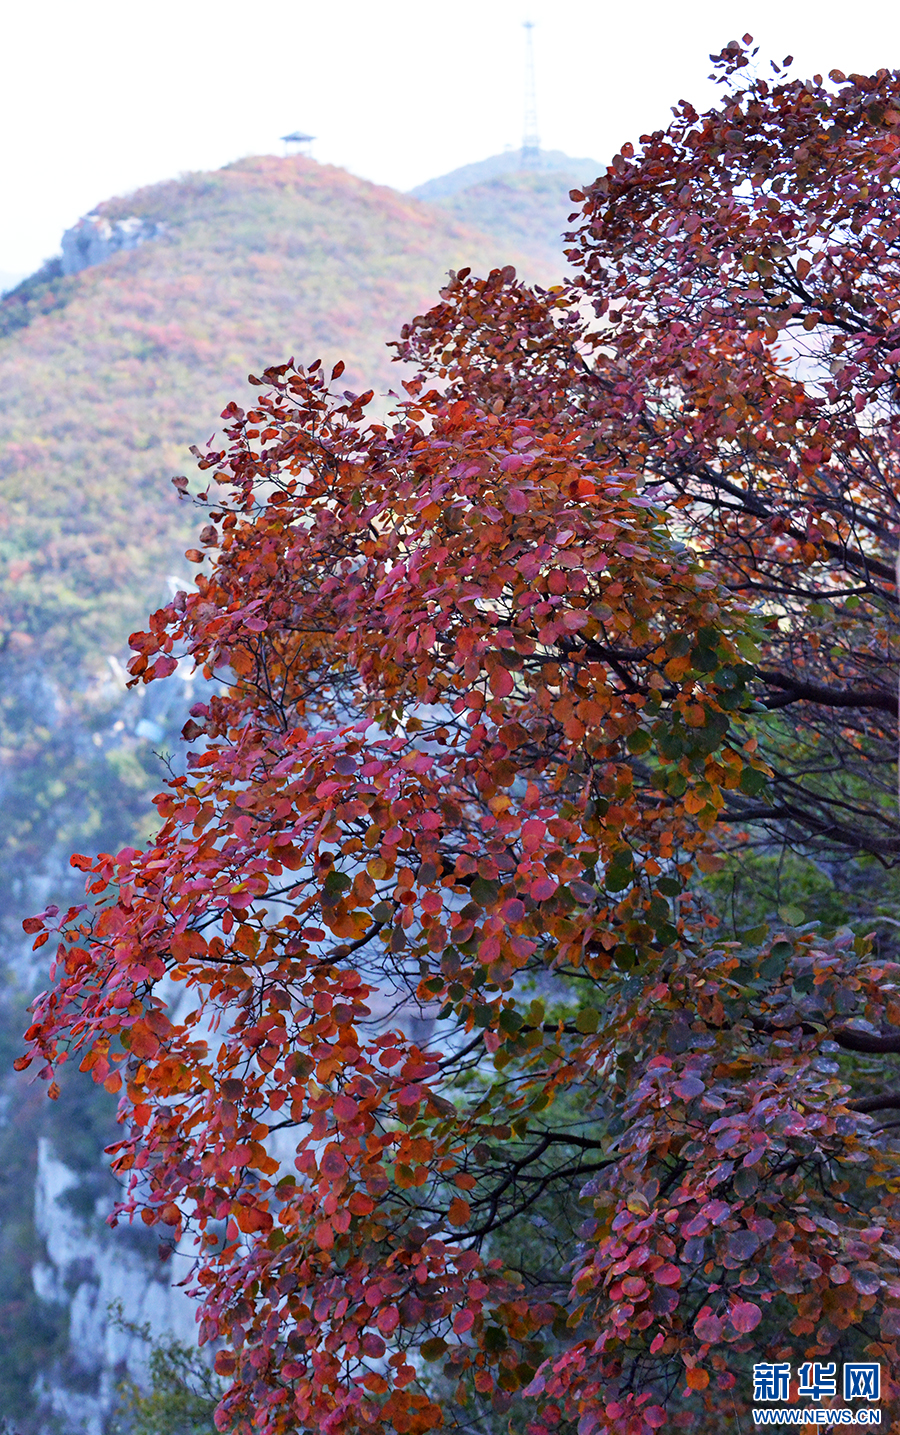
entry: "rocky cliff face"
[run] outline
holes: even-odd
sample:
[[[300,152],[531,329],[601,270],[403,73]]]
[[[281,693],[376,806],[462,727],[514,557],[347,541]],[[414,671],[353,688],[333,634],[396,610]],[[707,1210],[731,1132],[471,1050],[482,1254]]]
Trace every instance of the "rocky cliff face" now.
[[[102,263],[119,252],[132,250],[165,232],[165,224],[133,215],[120,219],[112,220],[98,213],[92,213],[82,218],[63,234],[61,245],[62,255],[62,270],[65,275],[73,275],[89,267]]]
[[[44,1082],[9,1070],[27,1023],[26,994],[47,984],[45,951],[35,955],[15,927],[20,913],[81,899],[82,879],[67,863],[72,848],[117,848],[127,840],[129,799],[145,830],[151,794],[161,787],[166,773],[154,752],[167,752],[178,762],[178,736],[191,703],[207,693],[203,680],[182,667],[155,692],[125,692],[125,670],[113,659],[105,681],[82,695],[82,706],[73,709],[50,679],[21,675],[18,718],[31,742],[31,754],[0,762],[0,847],[23,851],[24,827],[40,826],[34,764],[41,731],[49,775],[54,769],[73,824],[66,833],[52,807],[42,828],[47,845],[42,867],[22,868],[17,884],[7,881],[0,890],[0,928],[4,935],[4,963],[0,993],[0,1412],[16,1435],[107,1435],[122,1378],[144,1379],[150,1346],[134,1327],[148,1326],[154,1339],[171,1334],[188,1345],[195,1343],[193,1303],[171,1283],[188,1274],[185,1254],[162,1264],[156,1239],[142,1226],[111,1229],[105,1221],[118,1194],[103,1149],[118,1137],[115,1099],[77,1070],[63,1072],[59,1101],[47,1102]]]
[[[35,1230],[44,1250],[33,1268],[34,1287],[41,1303],[68,1313],[68,1346],[47,1369],[40,1372],[37,1387],[40,1427],[57,1435],[104,1435],[116,1404],[118,1384],[127,1376],[139,1382],[146,1378],[147,1344],[133,1328],[146,1325],[155,1333],[171,1333],[190,1345],[196,1338],[193,1301],[171,1281],[171,1265],[162,1266],[156,1258],[156,1243],[140,1229],[109,1228],[105,1221],[111,1207],[111,1192],[104,1192],[85,1208],[82,1175],[59,1158],[49,1137],[39,1139],[35,1200]]]

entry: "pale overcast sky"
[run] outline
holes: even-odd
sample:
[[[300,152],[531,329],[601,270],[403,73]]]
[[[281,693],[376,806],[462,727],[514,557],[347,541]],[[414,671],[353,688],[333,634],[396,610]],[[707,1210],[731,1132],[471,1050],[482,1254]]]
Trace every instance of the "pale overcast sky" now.
[[[796,56],[796,73],[900,66],[900,8],[892,2],[818,0],[631,0],[452,0],[365,0],[254,0],[43,0],[38,4],[8,1],[0,16],[3,63],[0,162],[0,273],[29,272],[58,249],[61,231],[102,200],[189,170],[216,168],[246,154],[282,152],[278,136],[298,128],[315,133],[314,157],[401,189],[522,141],[524,19],[534,20],[541,146],[606,161],[624,140],[667,122],[669,105],[683,96],[702,106],[711,100],[708,53],[749,30],[761,45],[760,59]]]

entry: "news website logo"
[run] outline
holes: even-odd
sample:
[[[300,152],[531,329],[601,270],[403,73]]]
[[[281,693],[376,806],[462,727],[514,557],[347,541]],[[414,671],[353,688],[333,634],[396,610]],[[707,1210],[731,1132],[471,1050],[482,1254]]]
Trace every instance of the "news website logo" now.
[[[756,1425],[814,1424],[829,1425],[873,1425],[881,1423],[881,1411],[871,1406],[881,1398],[881,1368],[879,1363],[845,1362],[842,1367],[841,1391],[845,1402],[867,1402],[862,1405],[824,1406],[816,1404],[792,1405],[785,1409],[753,1409],[753,1420]],[[836,1398],[838,1393],[837,1362],[806,1362],[798,1367],[795,1400],[817,1402]],[[753,1402],[776,1402],[791,1400],[792,1367],[789,1362],[759,1363],[753,1365]]]

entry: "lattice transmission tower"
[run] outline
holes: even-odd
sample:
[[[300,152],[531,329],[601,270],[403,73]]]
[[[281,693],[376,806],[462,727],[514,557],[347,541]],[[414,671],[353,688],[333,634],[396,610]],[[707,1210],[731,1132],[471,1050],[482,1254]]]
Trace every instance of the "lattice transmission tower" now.
[[[525,68],[525,98],[523,136],[521,155],[522,167],[535,167],[539,165],[540,148],[538,132],[536,91],[533,38],[534,22],[526,20],[523,24],[526,37]]]

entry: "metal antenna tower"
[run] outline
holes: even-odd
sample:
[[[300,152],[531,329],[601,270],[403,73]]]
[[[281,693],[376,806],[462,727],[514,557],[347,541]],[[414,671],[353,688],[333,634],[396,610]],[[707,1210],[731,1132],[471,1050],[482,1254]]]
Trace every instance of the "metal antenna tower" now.
[[[521,160],[523,167],[538,167],[540,150],[537,122],[536,92],[533,41],[534,22],[527,21],[522,23],[526,34],[525,93],[524,122]]]

